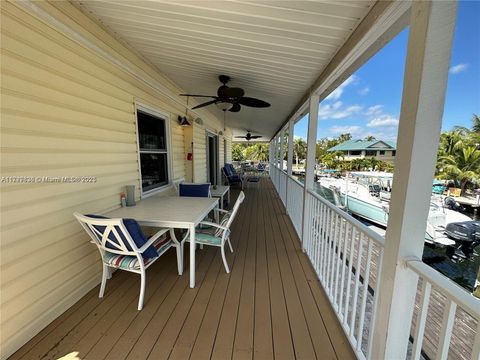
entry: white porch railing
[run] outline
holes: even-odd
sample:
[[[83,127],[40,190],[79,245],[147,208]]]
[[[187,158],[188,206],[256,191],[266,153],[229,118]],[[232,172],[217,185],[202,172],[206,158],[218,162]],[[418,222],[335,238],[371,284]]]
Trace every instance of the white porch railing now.
[[[384,250],[384,238],[313,191],[307,190],[306,209],[306,231],[302,239],[303,204],[304,185],[271,164],[270,171],[273,183],[281,199],[286,198],[287,212],[302,242],[306,253],[358,358],[363,359],[370,359],[374,320],[379,292],[380,272]],[[480,360],[480,301],[470,295],[447,278],[419,260],[406,261],[408,268],[419,276],[419,284],[417,292],[416,309],[411,329],[412,345],[410,339],[398,339],[409,343],[408,359],[420,359],[422,354],[441,359],[449,357],[460,359]],[[458,342],[462,342],[462,349],[457,349]],[[450,347],[452,341],[457,346]]]
[[[411,353],[411,359],[420,359],[422,350],[429,356],[435,355],[436,359],[458,358],[476,360],[480,359],[480,301],[465,291],[452,281],[418,259],[406,261],[407,267],[419,276],[417,291],[416,314],[412,323],[413,347]],[[425,329],[434,327],[435,331],[429,331],[429,337],[425,337]],[[449,347],[452,343],[458,346]],[[441,305],[436,306],[431,303]],[[439,308],[443,311],[438,312]],[[429,351],[424,350],[428,347]]]
[[[287,187],[287,211],[293,224],[299,238],[303,237],[302,236],[303,210],[304,188],[303,184],[298,181],[290,176],[286,175]]]
[[[372,319],[376,306],[381,264],[384,246],[384,239],[352,217],[315,193],[309,190],[307,194],[307,225],[303,240],[303,246],[328,296],[338,318],[354,350],[359,358],[368,358],[371,348],[372,327],[373,323]]]

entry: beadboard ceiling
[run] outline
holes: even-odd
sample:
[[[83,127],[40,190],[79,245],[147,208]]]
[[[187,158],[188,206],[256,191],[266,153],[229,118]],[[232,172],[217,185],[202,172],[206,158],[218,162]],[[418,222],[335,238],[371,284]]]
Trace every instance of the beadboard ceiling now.
[[[247,129],[269,140],[298,103],[338,50],[369,11],[375,2],[366,0],[282,1],[205,1],[201,0],[183,1],[114,1],[104,0],[74,1],[85,13],[99,21],[113,34],[122,40],[152,63],[164,74],[189,93],[214,95],[219,86],[218,75],[225,74],[231,76],[230,86],[243,88],[246,96],[259,98],[271,103],[271,108],[259,109],[243,107],[239,113],[227,112],[226,124],[234,129],[234,135],[244,135]],[[207,108],[219,118],[223,118],[222,112],[212,105]]]

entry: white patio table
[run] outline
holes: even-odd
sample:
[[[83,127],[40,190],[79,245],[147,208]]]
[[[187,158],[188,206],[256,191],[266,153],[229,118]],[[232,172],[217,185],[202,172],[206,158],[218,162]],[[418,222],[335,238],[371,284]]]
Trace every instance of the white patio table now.
[[[139,225],[149,226],[189,229],[190,233],[190,287],[195,288],[195,228],[213,209],[218,207],[218,198],[185,197],[171,196],[152,196],[139,201],[135,206],[129,207],[123,207],[107,213],[108,217],[123,218],[132,218],[138,221]]]
[[[224,198],[226,194],[227,196],[227,203],[230,203],[230,186],[224,185],[216,185],[215,187],[213,186],[210,187],[211,196],[213,197],[220,198],[220,208],[223,209],[224,207]]]

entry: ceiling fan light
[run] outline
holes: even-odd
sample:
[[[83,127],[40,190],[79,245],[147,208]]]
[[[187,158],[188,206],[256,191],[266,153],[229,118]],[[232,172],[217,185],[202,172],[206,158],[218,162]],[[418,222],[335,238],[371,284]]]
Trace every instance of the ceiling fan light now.
[[[225,102],[224,101],[216,103],[215,104],[216,106],[219,110],[224,111],[230,110],[233,106],[233,104],[229,102]]]

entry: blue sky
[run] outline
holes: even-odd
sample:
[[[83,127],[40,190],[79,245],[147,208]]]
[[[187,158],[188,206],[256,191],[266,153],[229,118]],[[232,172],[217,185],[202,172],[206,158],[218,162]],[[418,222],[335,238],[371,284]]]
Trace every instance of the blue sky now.
[[[318,132],[318,138],[337,136],[342,133],[351,133],[354,138],[363,138],[369,135],[385,140],[396,140],[400,109],[408,36],[408,29],[404,29],[401,33],[382,49],[320,104]],[[442,128],[448,130],[457,125],[470,127],[472,114],[480,114],[480,21],[480,1],[460,1],[458,11],[449,76]],[[295,126],[295,136],[306,138],[307,130],[307,119],[303,118]]]

